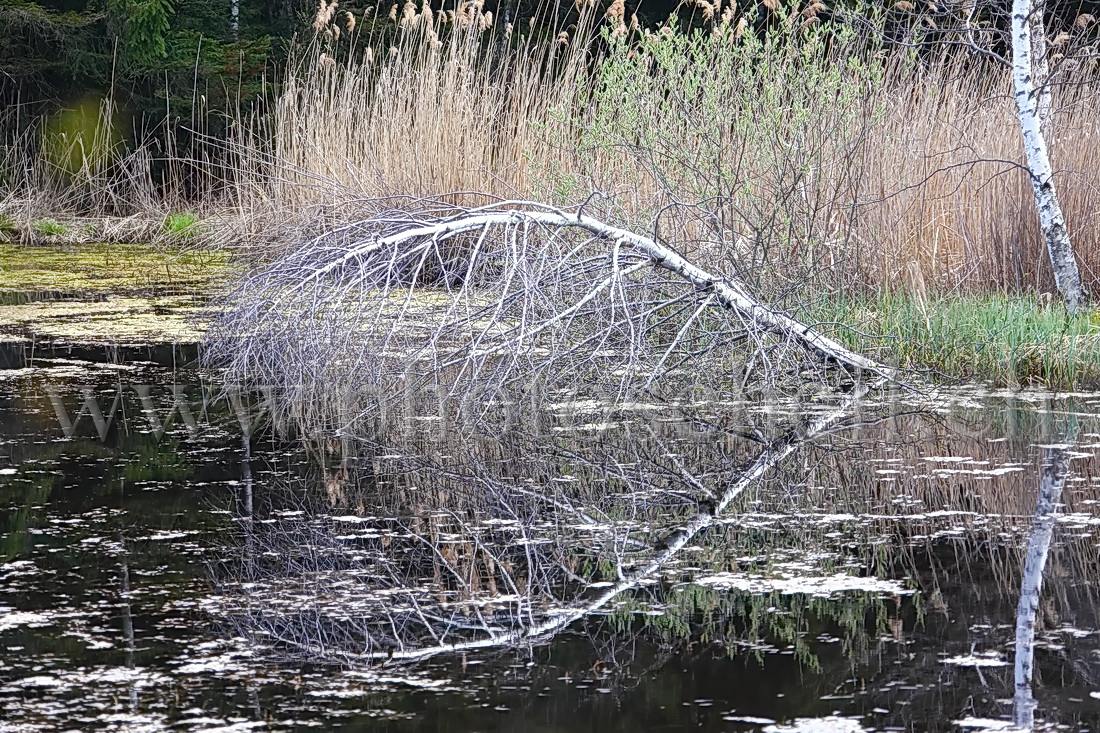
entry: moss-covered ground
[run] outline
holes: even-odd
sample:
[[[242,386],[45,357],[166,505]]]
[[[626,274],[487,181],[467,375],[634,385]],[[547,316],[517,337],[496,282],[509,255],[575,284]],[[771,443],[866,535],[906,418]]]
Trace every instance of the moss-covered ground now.
[[[42,339],[78,343],[185,343],[198,341],[202,332],[201,306],[226,282],[231,268],[229,256],[224,252],[186,251],[148,244],[0,245],[0,340]]]

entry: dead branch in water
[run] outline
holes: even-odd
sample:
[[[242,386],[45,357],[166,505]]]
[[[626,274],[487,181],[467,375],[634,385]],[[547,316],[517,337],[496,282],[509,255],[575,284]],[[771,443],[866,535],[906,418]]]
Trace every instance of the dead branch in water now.
[[[583,385],[610,403],[668,376],[709,377],[724,387],[763,378],[772,380],[826,364],[875,375],[877,382],[898,381],[896,371],[851,350],[790,315],[759,302],[739,280],[698,267],[666,244],[578,212],[565,212],[531,202],[508,202],[441,216],[397,212],[346,225],[303,243],[296,251],[249,278],[236,291],[207,339],[208,359],[228,369],[230,380],[279,386],[298,405],[328,404],[328,424],[332,425],[334,393],[390,395],[415,385],[433,385],[448,397],[484,401],[501,390],[527,391],[535,384],[552,391]],[[335,420],[338,427],[354,417],[353,410]]]

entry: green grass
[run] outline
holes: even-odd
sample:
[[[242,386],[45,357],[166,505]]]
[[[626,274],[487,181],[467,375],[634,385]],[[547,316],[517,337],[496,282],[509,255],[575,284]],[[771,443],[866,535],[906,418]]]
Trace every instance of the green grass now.
[[[185,239],[193,238],[202,232],[202,228],[198,215],[190,212],[171,213],[164,219],[163,228],[164,233],[174,237]]]
[[[1054,389],[1100,389],[1100,310],[1069,317],[1059,303],[1044,307],[1035,297],[994,295],[934,296],[923,303],[907,295],[887,294],[868,298],[838,296],[800,314],[852,348],[905,368],[935,372],[945,377],[983,381],[1005,387],[1046,387]]]
[[[37,233],[48,236],[62,236],[68,233],[71,229],[67,225],[52,219],[40,219],[32,222],[30,227]]]

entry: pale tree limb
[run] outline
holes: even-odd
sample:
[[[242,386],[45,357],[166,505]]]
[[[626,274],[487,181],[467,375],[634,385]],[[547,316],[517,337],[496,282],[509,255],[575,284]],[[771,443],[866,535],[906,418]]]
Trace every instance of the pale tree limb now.
[[[533,225],[555,228],[579,228],[613,244],[617,251],[643,255],[653,266],[674,273],[701,291],[711,294],[718,306],[738,312],[751,325],[794,339],[825,359],[841,363],[858,371],[871,372],[889,381],[899,381],[895,370],[854,352],[787,314],[767,307],[752,296],[744,285],[731,279],[718,276],[695,265],[667,246],[649,237],[607,224],[589,216],[553,210],[533,202],[508,202],[516,208],[493,207],[489,210],[475,211],[447,220],[414,227],[353,247],[336,258],[319,266],[301,281],[301,286],[332,274],[342,266],[382,252],[427,239],[437,242],[465,233],[485,230],[491,227],[515,227]],[[536,333],[566,317],[615,282],[609,278],[596,285],[584,299],[552,319],[522,333],[521,337]],[[635,265],[623,269],[621,277],[639,268]],[[473,353],[479,357],[491,352],[479,350]],[[505,346],[497,346],[491,350],[496,353]]]
[[[220,306],[204,343],[204,359],[233,383],[269,386],[280,391],[282,417],[308,434],[331,431],[354,436],[358,425],[431,394],[450,405],[489,404],[571,393],[612,406],[639,394],[667,393],[678,388],[749,389],[802,385],[808,370],[824,374],[833,366],[846,375],[902,383],[899,371],[849,349],[812,326],[758,300],[742,282],[690,261],[666,242],[607,223],[581,211],[567,212],[532,202],[515,201],[474,209],[450,209],[451,213],[397,211],[351,223],[307,241],[249,277]]]

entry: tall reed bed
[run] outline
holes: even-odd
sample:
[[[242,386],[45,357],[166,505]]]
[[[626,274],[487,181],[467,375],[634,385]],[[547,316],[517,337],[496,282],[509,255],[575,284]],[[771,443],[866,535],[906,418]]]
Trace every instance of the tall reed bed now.
[[[479,3],[463,2],[448,12],[411,3],[360,21],[323,3],[315,24],[318,36],[291,70],[271,112],[243,129],[235,147],[242,177],[236,200],[248,220],[269,209],[291,217],[313,213],[316,206],[364,203],[365,199],[450,197],[464,203],[527,197],[543,192],[535,178],[544,170],[562,168],[574,151],[561,143],[577,104],[588,51],[564,37],[546,39],[500,26]]]
[[[832,24],[776,23],[771,31],[755,34],[728,12],[707,30],[684,30],[670,22],[656,32],[639,29],[616,2],[607,10],[588,4],[579,22],[560,32],[508,27],[472,2],[447,11],[409,2],[359,18],[321,7],[317,41],[293,69],[271,113],[245,128],[237,143],[235,204],[245,219],[269,226],[273,212],[287,222],[380,197],[445,198],[460,203],[519,198],[595,207],[625,225],[653,230],[690,255],[722,265],[778,295],[805,291],[808,281],[827,289],[904,290],[920,298],[955,291],[1053,290],[1022,155],[1007,71],[998,65],[945,55],[925,57],[883,47],[866,33]],[[1063,202],[1088,282],[1100,272],[1100,212],[1095,171],[1100,163],[1100,95],[1093,72],[1081,71],[1058,89],[1053,144]]]
[[[997,66],[969,67],[960,63],[941,63],[897,81],[884,89],[885,115],[869,143],[870,187],[862,193],[861,220],[852,244],[879,254],[868,262],[864,280],[881,288],[901,287],[924,299],[929,292],[954,290],[1016,292],[1054,290],[1047,253],[1038,226],[1030,179],[1025,169],[1018,125],[1004,70]],[[1083,72],[1056,89],[1052,134],[1052,153],[1061,200],[1085,279],[1094,291],[1100,271],[1100,181],[1094,173],[1100,165],[1100,94],[1094,72]]]
[[[160,197],[152,180],[150,150],[144,146],[131,147],[125,144],[119,112],[110,99],[88,99],[59,112],[33,120],[21,119],[19,104],[0,112],[0,197],[6,212],[18,211],[37,214],[118,212],[123,209],[144,208],[154,204]]]
[[[1052,291],[1053,285],[1022,154],[1007,69],[957,53],[919,54],[881,44],[872,19],[811,23],[821,4],[776,6],[770,28],[755,33],[729,6],[707,4],[708,28],[689,30],[671,21],[656,31],[639,27],[620,1],[601,6],[588,1],[566,27],[548,16],[514,26],[467,0],[441,7],[409,0],[356,15],[322,1],[314,26],[315,35],[257,111],[232,111],[231,141],[219,155],[178,151],[169,133],[160,147],[122,145],[117,112],[108,101],[31,125],[0,119],[0,128],[25,131],[0,143],[0,198],[5,212],[155,213],[202,204],[224,212],[218,227],[226,241],[252,237],[292,243],[303,222],[338,221],[363,208],[485,203],[502,199],[532,199],[569,207],[582,203],[620,225],[651,231],[706,266],[734,271],[773,298],[842,291],[902,291],[922,301],[946,293]],[[1051,139],[1063,205],[1087,283],[1096,291],[1100,265],[1100,88],[1095,70],[1083,67],[1059,78]],[[202,117],[189,123],[202,138]]]

